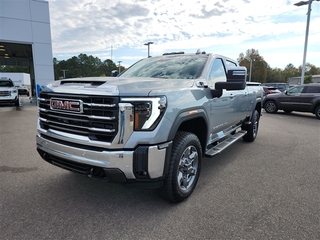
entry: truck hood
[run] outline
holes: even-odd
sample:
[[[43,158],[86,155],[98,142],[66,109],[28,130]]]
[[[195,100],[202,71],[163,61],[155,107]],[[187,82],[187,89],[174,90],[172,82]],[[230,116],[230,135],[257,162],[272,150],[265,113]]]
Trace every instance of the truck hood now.
[[[0,91],[10,91],[17,90],[17,88],[15,87],[9,87],[1,86],[0,89]]]
[[[110,77],[91,77],[89,78],[81,78],[65,79],[53,82],[46,86],[42,86],[41,89],[43,91],[55,92],[60,93],[66,93],[83,94],[125,96],[147,96],[154,90],[161,91],[162,88],[165,93],[169,89],[171,90],[175,88],[188,87],[192,87],[194,83],[194,79],[174,79],[152,78],[132,78]]]

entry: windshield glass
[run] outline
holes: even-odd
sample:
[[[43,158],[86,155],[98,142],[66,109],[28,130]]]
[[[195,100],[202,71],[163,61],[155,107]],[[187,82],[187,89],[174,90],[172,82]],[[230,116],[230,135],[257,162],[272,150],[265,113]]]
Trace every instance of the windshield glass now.
[[[11,82],[13,81],[4,80],[1,80],[0,83],[0,87],[12,87],[15,85]]]
[[[194,79],[199,78],[202,72],[208,57],[207,55],[171,55],[167,56],[157,57],[143,59],[132,66],[120,75],[122,77],[138,77],[157,78],[180,79]]]

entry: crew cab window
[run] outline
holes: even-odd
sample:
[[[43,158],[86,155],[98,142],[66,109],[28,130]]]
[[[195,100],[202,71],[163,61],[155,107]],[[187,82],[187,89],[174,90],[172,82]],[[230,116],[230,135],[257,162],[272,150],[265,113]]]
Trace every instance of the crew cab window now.
[[[120,75],[118,76],[125,77],[137,77],[154,78],[177,79],[195,79],[200,77],[209,56],[202,54],[204,55],[170,55],[166,56],[142,59],[142,60],[133,65]]]
[[[301,93],[304,87],[302,86],[296,86],[298,87],[294,87],[292,88],[287,91],[287,94],[292,94]]]
[[[12,81],[1,80],[0,83],[0,88],[1,86],[4,87],[13,87],[14,85]]]
[[[227,66],[227,68],[234,67],[238,66],[237,65],[237,64],[228,60],[226,60]]]
[[[226,82],[227,78],[226,77],[226,73],[224,65],[222,59],[218,58],[216,59],[215,59],[211,67],[208,79],[209,87],[213,87],[216,82]]]
[[[320,87],[316,86],[307,86],[305,92],[306,93],[320,93]]]

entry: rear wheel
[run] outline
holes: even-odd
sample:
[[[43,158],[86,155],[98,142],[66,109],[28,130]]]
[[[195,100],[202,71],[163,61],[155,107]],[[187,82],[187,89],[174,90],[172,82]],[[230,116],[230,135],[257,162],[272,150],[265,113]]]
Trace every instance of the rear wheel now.
[[[171,156],[170,162],[169,171],[165,179],[164,188],[164,196],[170,201],[176,203],[180,202],[189,197],[192,193],[197,183],[200,174],[201,166],[202,151],[200,142],[197,136],[191,133],[187,132],[178,132],[174,140]]]
[[[316,107],[315,111],[315,115],[317,119],[320,119],[320,105]]]
[[[267,101],[264,106],[265,111],[268,113],[276,113],[278,110],[278,108],[275,102],[273,101]]]
[[[258,133],[259,123],[260,116],[258,111],[256,110],[255,110],[252,115],[251,122],[247,129],[247,133],[244,137],[243,135],[243,140],[249,142],[253,142],[257,136]]]

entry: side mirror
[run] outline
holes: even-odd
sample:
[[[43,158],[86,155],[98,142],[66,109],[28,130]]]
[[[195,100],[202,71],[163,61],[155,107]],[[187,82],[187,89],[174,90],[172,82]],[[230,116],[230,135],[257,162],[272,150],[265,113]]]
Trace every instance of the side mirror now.
[[[236,68],[229,69],[227,75],[227,81],[225,82],[217,82],[215,85],[215,89],[237,90],[242,90],[246,88],[246,68],[244,67],[234,67]]]

